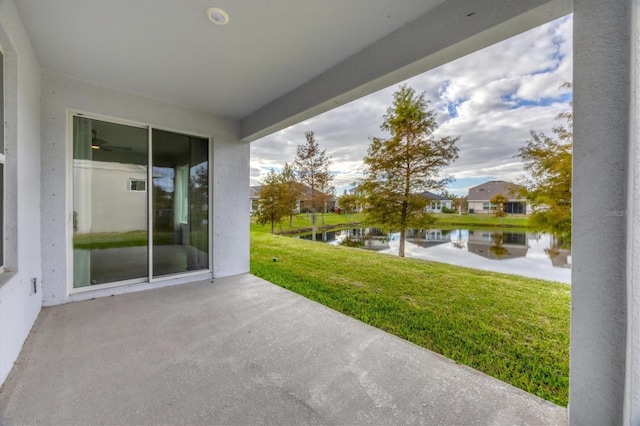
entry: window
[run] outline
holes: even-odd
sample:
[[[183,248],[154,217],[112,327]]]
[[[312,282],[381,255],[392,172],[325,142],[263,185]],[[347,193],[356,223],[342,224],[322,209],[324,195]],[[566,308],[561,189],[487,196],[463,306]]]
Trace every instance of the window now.
[[[129,185],[128,189],[129,191],[138,192],[146,192],[146,180],[130,179],[129,180]]]

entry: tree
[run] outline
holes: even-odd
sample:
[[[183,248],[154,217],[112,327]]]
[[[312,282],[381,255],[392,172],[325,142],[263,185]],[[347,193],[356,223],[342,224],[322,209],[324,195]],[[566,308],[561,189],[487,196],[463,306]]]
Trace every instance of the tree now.
[[[437,128],[435,112],[427,109],[428,103],[423,92],[419,95],[407,85],[403,85],[395,92],[392,106],[388,108],[380,129],[391,134],[389,139],[373,138],[364,161],[364,177],[360,182],[359,189],[366,194],[368,223],[377,223],[391,230],[398,230],[400,234],[399,256],[404,257],[405,239],[406,230],[412,228],[424,229],[435,222],[435,217],[424,211],[428,200],[420,194],[426,191],[440,190],[453,179],[439,177],[442,168],[448,165],[458,157],[458,149],[455,144],[458,139],[448,136],[438,138],[433,134]]]
[[[319,194],[319,201],[322,208],[321,212],[322,224],[323,225],[325,224],[324,219],[324,215],[328,208],[328,203],[332,201],[335,191],[335,187],[329,183],[334,177],[328,173],[319,177],[319,182],[318,186]]]
[[[284,217],[288,214],[286,199],[286,186],[283,182],[282,177],[272,170],[267,175],[260,189],[260,207],[256,215],[256,223],[264,225],[271,224],[271,233],[274,233],[274,227],[276,223],[280,223]]]
[[[324,150],[321,151],[312,131],[305,132],[306,143],[297,147],[296,157],[293,167],[299,182],[308,188],[307,195],[307,200],[310,204],[312,219],[312,239],[315,240],[316,230],[317,208],[324,203],[322,198],[324,195],[319,188],[328,188],[333,180],[333,176],[329,173],[329,168],[332,163],[331,157],[327,157]]]
[[[345,192],[343,195],[338,198],[338,203],[340,210],[350,217],[350,215],[357,210],[359,203],[359,197],[355,194]]]
[[[493,210],[493,216],[499,218],[502,224],[502,218],[508,215],[505,211],[505,206],[508,202],[508,198],[502,194],[499,193],[489,200]]]
[[[296,210],[298,201],[302,192],[299,185],[296,180],[295,173],[292,166],[285,162],[283,169],[280,175],[284,186],[284,201],[287,207],[289,219],[289,225],[293,227],[293,216]]]
[[[561,123],[552,129],[553,136],[548,136],[541,132],[531,131],[531,139],[527,141],[525,147],[521,148],[518,155],[524,164],[524,170],[530,174],[521,180],[524,187],[523,194],[530,202],[534,210],[529,219],[529,226],[536,230],[548,232],[570,244],[571,238],[572,161],[572,144],[573,140],[572,127],[572,110],[560,114],[555,118]],[[565,83],[564,87],[571,87],[570,83]]]
[[[493,254],[496,259],[500,259],[508,254],[508,250],[503,246],[504,242],[504,232],[492,232],[491,238],[494,244],[489,247],[489,253]]]
[[[464,210],[466,212],[468,207],[468,203],[467,196],[461,197],[453,195],[452,196],[452,205],[453,209],[454,209],[461,214]]]

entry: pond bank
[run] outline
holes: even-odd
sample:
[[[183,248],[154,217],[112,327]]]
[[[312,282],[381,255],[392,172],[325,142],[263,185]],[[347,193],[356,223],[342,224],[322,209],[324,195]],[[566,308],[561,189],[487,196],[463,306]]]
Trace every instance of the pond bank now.
[[[376,327],[384,330],[565,407],[568,396],[570,287],[565,284],[407,258],[396,258],[372,252],[311,242],[254,231],[251,235],[251,273]]]

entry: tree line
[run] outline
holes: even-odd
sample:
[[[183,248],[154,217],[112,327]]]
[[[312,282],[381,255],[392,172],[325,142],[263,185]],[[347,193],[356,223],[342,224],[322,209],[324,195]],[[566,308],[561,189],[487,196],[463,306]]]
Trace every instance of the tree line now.
[[[329,171],[332,161],[331,157],[326,155],[326,150],[321,150],[313,132],[305,132],[306,143],[298,146],[296,152],[296,157],[292,165],[285,163],[281,172],[277,173],[272,169],[267,175],[259,191],[260,201],[260,206],[256,214],[256,222],[263,225],[270,224],[272,234],[275,226],[288,216],[291,227],[294,215],[299,209],[299,204],[301,200],[305,203],[304,207],[311,216],[312,230],[312,237],[315,241],[318,211],[320,211],[323,221],[327,203],[332,200],[335,189],[332,184],[334,176]]]
[[[441,171],[458,158],[458,137],[448,136],[436,137],[437,124],[435,111],[430,109],[424,93],[417,94],[413,88],[403,84],[394,94],[392,105],[386,110],[380,129],[388,134],[387,138],[373,137],[363,160],[363,177],[355,183],[353,191],[342,195],[339,199],[340,209],[347,214],[361,209],[366,215],[366,221],[400,233],[399,255],[404,256],[405,231],[412,228],[427,229],[437,220],[426,208],[430,200],[422,195],[425,191],[446,193],[445,187],[454,179],[441,176]],[[570,242],[571,224],[571,167],[572,145],[572,112],[564,112],[557,117],[561,124],[553,128],[553,137],[531,130],[531,137],[517,155],[521,160],[528,175],[521,179],[522,189],[521,194],[535,207],[530,219],[530,226],[537,230],[552,233]],[[312,132],[306,132],[306,143],[298,146],[293,165],[286,164],[280,174],[271,170],[260,190],[260,206],[256,220],[259,224],[271,224],[271,230],[288,215],[291,226],[298,199],[304,199],[311,215],[313,239],[315,235],[318,209],[324,214],[326,201],[334,196],[333,177],[329,170],[332,161],[319,146]],[[494,216],[501,217],[505,216],[504,207],[508,200],[502,193],[490,200],[494,208]],[[459,210],[466,201],[463,197],[451,197]]]

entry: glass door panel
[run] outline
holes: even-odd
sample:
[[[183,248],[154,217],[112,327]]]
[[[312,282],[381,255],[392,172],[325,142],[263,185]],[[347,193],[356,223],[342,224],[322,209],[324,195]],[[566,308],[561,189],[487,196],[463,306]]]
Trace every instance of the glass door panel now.
[[[148,277],[148,219],[146,183],[148,172],[148,129],[100,121],[83,117],[75,116],[73,122],[73,288]]]
[[[152,194],[153,252],[152,250],[153,265],[152,276],[156,277],[209,268],[208,216],[209,186],[208,140],[160,130],[152,130],[152,169],[153,175]]]

